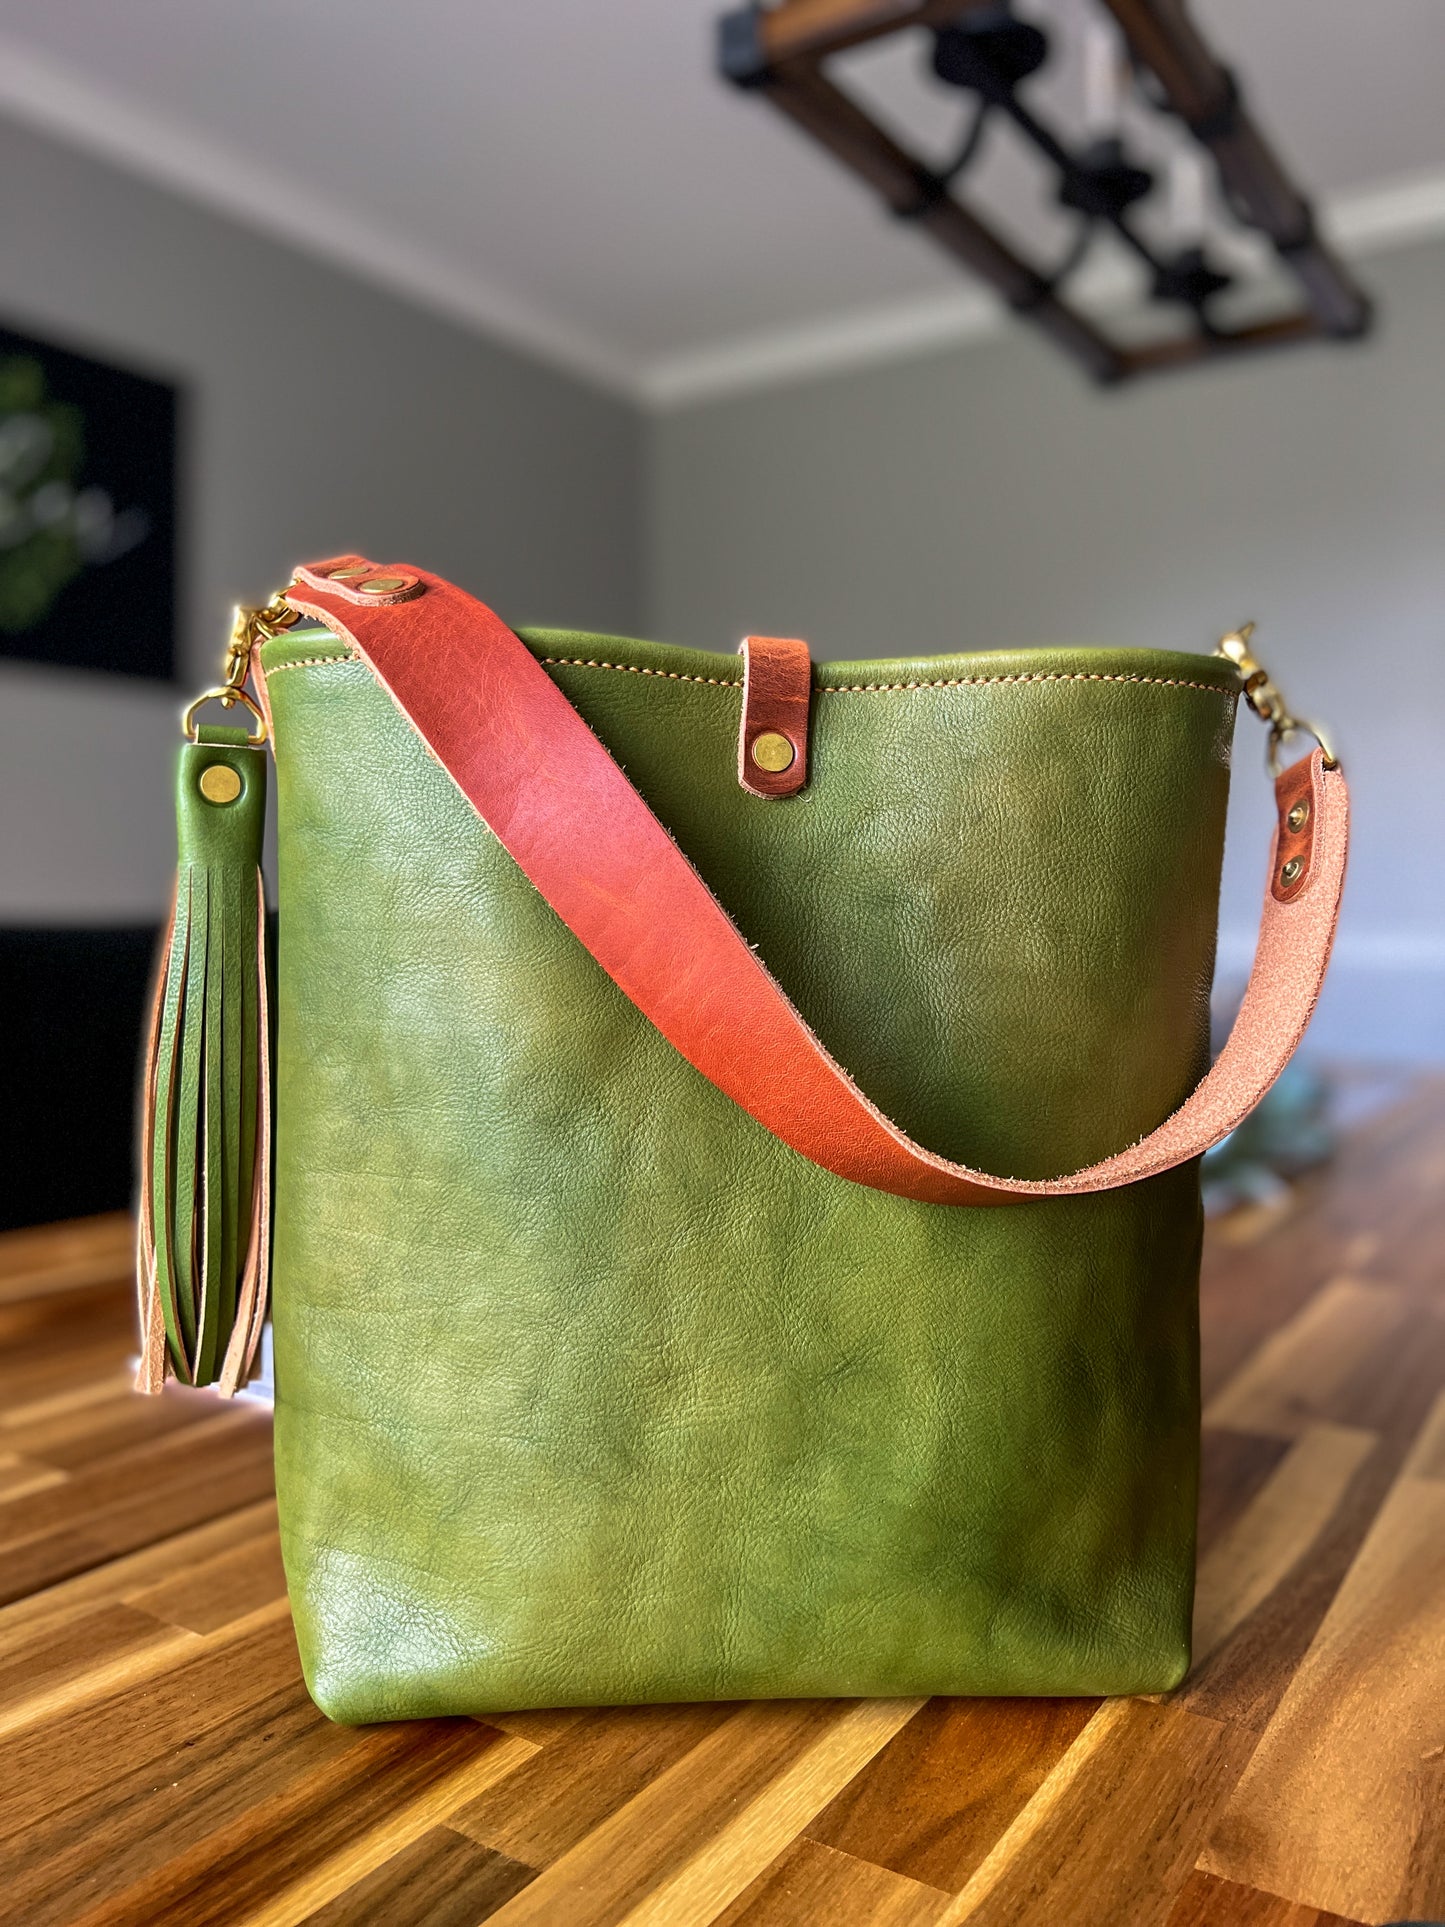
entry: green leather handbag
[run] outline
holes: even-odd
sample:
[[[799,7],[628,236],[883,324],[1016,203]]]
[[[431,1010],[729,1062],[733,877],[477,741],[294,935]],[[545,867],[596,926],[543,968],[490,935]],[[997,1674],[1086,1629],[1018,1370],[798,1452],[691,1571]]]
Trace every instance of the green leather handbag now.
[[[1239,635],[1224,655],[1064,650],[814,665],[800,642],[751,637],[738,659],[610,637],[507,629],[486,607],[427,572],[342,557],[302,569],[282,597],[241,621],[220,698],[251,710],[253,730],[192,728],[178,778],[182,863],[148,1066],[140,1265],[145,1385],[246,1381],[273,1277],[277,1479],[285,1563],[304,1668],[317,1704],[343,1722],[555,1705],[807,1695],[1116,1694],[1168,1689],[1188,1669],[1198,1456],[1199,1154],[1245,1114],[1289,1057],[1318,994],[1342,889],[1348,795],[1325,746],[1283,772],[1257,964],[1235,1034],[1209,1071],[1208,1014],[1233,719],[1241,689],[1280,737],[1297,726]],[[273,992],[258,871],[267,733],[277,758],[279,908]],[[276,1009],[272,1154],[269,1003]]]

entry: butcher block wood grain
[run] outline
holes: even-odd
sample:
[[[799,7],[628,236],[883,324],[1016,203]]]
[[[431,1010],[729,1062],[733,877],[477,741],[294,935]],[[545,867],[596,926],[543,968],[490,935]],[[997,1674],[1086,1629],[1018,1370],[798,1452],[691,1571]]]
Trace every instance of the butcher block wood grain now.
[[[1247,1883],[1288,1892],[1321,1908],[1352,1906],[1367,1918],[1439,1918],[1445,1909],[1445,1398],[1445,1392],[1406,1462],[1200,1858],[1204,1869]]]
[[[115,1217],[0,1236],[0,1919],[9,1927],[469,1927],[484,1921],[562,1927],[954,1927],[1338,1927],[1445,1916],[1445,1080],[1420,1080],[1352,1133],[1332,1166],[1301,1184],[1288,1210],[1241,1215],[1209,1230],[1203,1288],[1205,1436],[1195,1668],[1176,1693],[1154,1700],[828,1702],[542,1711],[359,1729],[330,1727],[304,1694],[288,1615],[271,1490],[269,1413],[174,1389],[150,1401],[131,1392],[130,1224]]]

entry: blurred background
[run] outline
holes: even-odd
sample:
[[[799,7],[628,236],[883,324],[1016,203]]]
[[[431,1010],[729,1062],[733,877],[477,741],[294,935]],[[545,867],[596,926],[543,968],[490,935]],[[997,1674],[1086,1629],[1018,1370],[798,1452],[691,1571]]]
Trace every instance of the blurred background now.
[[[1309,1049],[1346,1082],[1445,1060],[1445,859],[1426,793],[1445,737],[1445,129],[1445,14],[1433,0],[1195,0],[1190,13],[1235,73],[1334,247],[1377,305],[1368,339],[1290,348],[1103,390],[771,110],[716,75],[713,0],[622,0],[586,6],[254,0],[197,7],[182,0],[0,0],[0,985],[9,1015],[0,1224],[24,1224],[122,1206],[129,1198],[131,1096],[141,1000],[174,863],[170,779],[182,694],[214,679],[231,602],[264,599],[298,559],[351,549],[424,563],[475,589],[511,620],[638,634],[730,651],[745,630],[806,635],[821,659],[1087,642],[1199,650],[1252,616],[1260,652],[1299,707],[1334,723],[1358,800],[1358,842],[1335,966]],[[1169,129],[1101,81],[1093,0],[1018,0],[1053,49],[1029,99],[1092,137],[1123,129],[1159,183],[1140,216],[1160,243],[1207,244],[1270,295],[1279,273],[1229,218],[1216,179]],[[1260,728],[1242,719],[1220,951],[1221,1000],[1248,970],[1270,809]],[[945,145],[958,105],[928,83],[918,38],[906,34],[845,56],[847,80],[882,122]],[[1035,160],[1005,129],[987,139],[966,188],[1020,247],[1050,257],[1067,235]],[[1140,302],[1126,249],[1105,243],[1081,271],[1080,301],[1127,336]]]

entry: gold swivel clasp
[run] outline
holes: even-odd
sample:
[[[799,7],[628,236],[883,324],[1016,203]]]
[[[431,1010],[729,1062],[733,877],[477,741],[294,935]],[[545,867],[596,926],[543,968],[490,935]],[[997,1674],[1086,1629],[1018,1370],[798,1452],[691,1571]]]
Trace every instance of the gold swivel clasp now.
[[[1251,644],[1256,624],[1250,620],[1222,637],[1214,652],[1230,660],[1239,671],[1246,700],[1257,715],[1269,726],[1268,757],[1271,774],[1278,776],[1280,767],[1280,751],[1287,737],[1300,732],[1312,737],[1322,750],[1326,767],[1335,768],[1339,763],[1328,738],[1320,726],[1292,714],[1280,689],[1252,652]]]
[[[236,606],[223,664],[223,682],[201,693],[184,711],[183,731],[192,742],[197,740],[196,714],[204,704],[215,699],[226,709],[240,703],[250,714],[258,725],[249,740],[256,746],[267,741],[266,716],[245,686],[250,676],[252,654],[257,644],[284,632],[299,620],[298,613],[286,603],[284,592],[278,591],[261,607]]]

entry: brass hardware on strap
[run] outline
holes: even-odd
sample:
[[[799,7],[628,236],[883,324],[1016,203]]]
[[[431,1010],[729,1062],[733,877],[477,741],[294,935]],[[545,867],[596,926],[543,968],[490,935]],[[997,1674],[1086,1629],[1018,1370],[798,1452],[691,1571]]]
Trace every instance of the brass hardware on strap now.
[[[207,702],[215,699],[226,709],[240,703],[256,720],[258,727],[248,738],[254,746],[266,742],[268,732],[264,713],[245,687],[250,675],[252,652],[260,642],[273,638],[295,625],[301,617],[285,601],[285,591],[276,591],[264,605],[257,607],[238,605],[234,609],[232,626],[224,657],[222,683],[203,692],[184,710],[183,733],[193,742],[197,740],[196,712]]]
[[[759,768],[772,773],[781,773],[791,767],[796,757],[794,746],[785,735],[776,731],[764,731],[755,738],[751,746],[750,754],[753,761]]]
[[[243,787],[242,778],[229,763],[218,762],[210,765],[200,774],[197,786],[201,795],[213,806],[225,806],[235,801],[241,795]]]
[[[208,702],[214,700],[228,708],[239,702],[256,721],[257,727],[247,738],[252,747],[266,743],[268,731],[264,713],[249,691],[239,686],[227,684],[212,687],[202,692],[185,708],[182,721],[183,733],[191,743],[199,742],[199,730],[195,719],[198,711]]]
[[[243,686],[249,676],[252,651],[260,642],[271,639],[295,625],[300,617],[285,601],[285,591],[277,591],[260,607],[236,606],[226,653],[223,676],[227,686],[238,689]]]
[[[1335,769],[1340,762],[1321,726],[1292,715],[1282,692],[1264,667],[1253,654],[1250,645],[1257,624],[1250,620],[1221,638],[1214,651],[1234,664],[1240,675],[1246,700],[1257,715],[1269,725],[1268,762],[1271,775],[1278,776],[1280,769],[1280,750],[1286,739],[1293,734],[1303,733],[1313,738],[1323,753],[1325,767]]]

